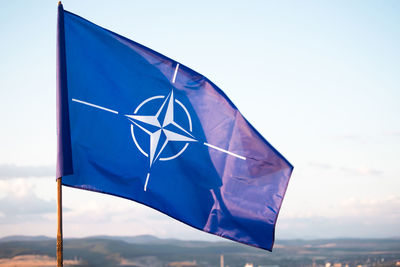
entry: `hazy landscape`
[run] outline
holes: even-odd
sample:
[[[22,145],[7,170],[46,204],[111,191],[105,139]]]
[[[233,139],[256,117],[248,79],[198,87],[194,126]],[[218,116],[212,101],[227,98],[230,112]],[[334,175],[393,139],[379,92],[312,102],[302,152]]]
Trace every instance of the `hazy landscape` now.
[[[64,240],[64,252],[65,266],[220,266],[220,256],[224,256],[224,266],[237,267],[242,266],[267,266],[342,266],[397,266],[400,262],[400,239],[396,238],[390,239],[337,239],[315,240],[281,240],[276,243],[274,251],[270,252],[227,241],[220,242],[186,241],[174,239],[161,239],[148,235],[128,237],[117,236],[98,236]],[[25,236],[11,236],[0,239],[0,266],[31,266],[55,266],[55,259],[56,243],[55,239],[44,236],[31,237]]]

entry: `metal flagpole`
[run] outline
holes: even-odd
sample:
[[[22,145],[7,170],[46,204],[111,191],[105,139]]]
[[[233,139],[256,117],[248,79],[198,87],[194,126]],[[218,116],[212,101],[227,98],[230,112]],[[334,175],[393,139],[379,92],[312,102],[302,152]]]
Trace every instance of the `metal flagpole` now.
[[[63,241],[62,220],[62,190],[61,177],[57,179],[57,218],[58,216],[57,223],[57,267],[62,267],[63,265]]]

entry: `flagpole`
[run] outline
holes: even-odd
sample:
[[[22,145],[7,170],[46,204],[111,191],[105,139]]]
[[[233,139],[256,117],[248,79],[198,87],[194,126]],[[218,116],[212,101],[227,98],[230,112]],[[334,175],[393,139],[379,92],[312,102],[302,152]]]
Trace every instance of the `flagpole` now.
[[[56,251],[57,263],[57,267],[63,267],[63,240],[62,217],[62,186],[61,175],[63,174],[59,174],[57,180],[57,236]],[[60,31],[60,16],[62,16],[62,29],[63,27],[63,16],[62,11],[60,15],[60,10],[63,11],[62,8],[62,4],[60,0],[58,3],[58,13],[57,32],[58,30],[57,39],[57,49],[59,50],[60,41],[59,39],[61,38],[60,34],[63,35],[63,28],[62,30],[62,34],[58,31]],[[60,65],[60,59],[59,55],[57,55],[57,66],[58,72],[60,68],[59,63]],[[59,74],[60,73],[57,73],[58,75],[58,79],[62,80]],[[59,51],[56,53],[59,54],[61,52]]]
[[[56,249],[57,253],[57,267],[63,267],[63,238],[62,215],[62,177],[73,173],[72,163],[71,148],[68,105],[68,97],[66,63],[65,42],[64,19],[64,12],[62,4],[60,0],[58,3],[57,22],[57,63],[56,67],[57,73],[57,92],[56,96],[57,102],[57,165],[56,173],[57,183],[57,244]]]
[[[63,267],[63,241],[62,220],[62,188],[61,177],[57,179],[57,267]]]

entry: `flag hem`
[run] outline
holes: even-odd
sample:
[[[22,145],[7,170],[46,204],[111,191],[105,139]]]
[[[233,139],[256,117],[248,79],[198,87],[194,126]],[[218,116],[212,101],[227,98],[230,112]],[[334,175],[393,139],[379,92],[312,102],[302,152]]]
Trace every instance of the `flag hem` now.
[[[68,99],[67,73],[65,40],[64,17],[64,10],[62,4],[58,4],[57,31],[57,52],[56,73],[57,75],[56,80],[56,97],[57,131],[57,155],[56,178],[59,178],[63,176],[73,174],[72,151],[71,142]]]

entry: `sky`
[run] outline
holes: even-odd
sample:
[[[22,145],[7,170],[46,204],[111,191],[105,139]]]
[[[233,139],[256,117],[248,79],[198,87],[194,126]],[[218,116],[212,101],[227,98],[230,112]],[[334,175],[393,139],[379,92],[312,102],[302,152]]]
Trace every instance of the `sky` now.
[[[177,1],[90,1],[64,0],[64,9],[79,15],[95,23],[151,48],[201,73],[221,88],[256,129],[294,165],[294,171],[277,221],[276,239],[356,237],[365,238],[400,237],[400,15],[400,1],[394,1]],[[55,93],[56,83],[56,29],[57,1],[1,1],[0,7],[0,236],[17,235],[39,235],[56,236],[56,192],[55,171],[56,149]],[[221,240],[216,237],[191,228],[149,208],[125,199],[77,189],[63,188],[64,234],[65,238],[95,235],[128,235],[151,234],[163,238],[172,238],[206,240]]]

